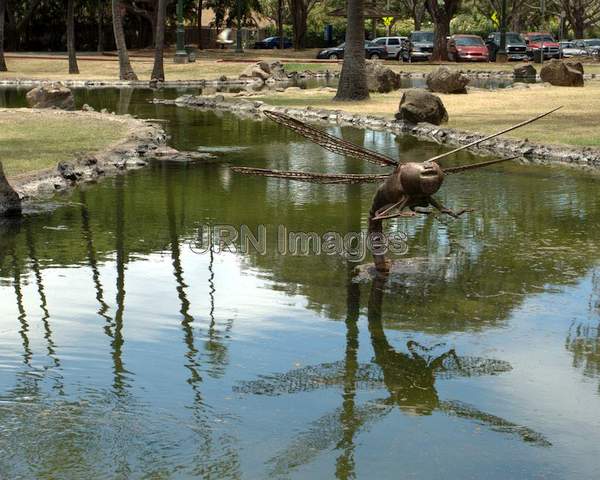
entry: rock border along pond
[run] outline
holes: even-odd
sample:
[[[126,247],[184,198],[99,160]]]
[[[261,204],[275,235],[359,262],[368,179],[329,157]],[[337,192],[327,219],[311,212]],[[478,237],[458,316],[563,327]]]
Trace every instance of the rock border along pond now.
[[[411,124],[404,121],[393,120],[371,115],[350,114],[340,110],[318,109],[309,106],[304,108],[278,107],[261,102],[236,98],[232,101],[227,101],[224,95],[205,96],[183,95],[174,100],[154,99],[154,103],[209,110],[227,111],[242,116],[263,117],[263,110],[277,111],[305,121],[385,131],[396,134],[407,134],[420,139],[450,146],[462,146],[485,137],[485,135],[473,132],[467,132],[425,123]],[[483,154],[514,156],[520,156],[523,161],[544,164],[555,164],[594,169],[600,171],[600,149],[589,147],[574,147],[558,145],[544,145],[516,139],[499,137],[483,142],[473,149]]]
[[[56,167],[13,176],[9,178],[9,182],[22,200],[29,200],[47,196],[82,183],[93,182],[107,175],[116,174],[143,167],[147,165],[149,159],[159,157],[162,150],[167,150],[166,144],[167,136],[161,126],[151,122],[133,118],[129,115],[118,115],[88,111],[39,110],[43,114],[55,115],[77,116],[87,119],[91,118],[120,123],[127,125],[127,132],[124,138],[98,152],[86,152],[73,159],[67,159],[58,163]],[[21,111],[31,115],[32,109],[0,109],[0,112],[8,110],[12,113]]]

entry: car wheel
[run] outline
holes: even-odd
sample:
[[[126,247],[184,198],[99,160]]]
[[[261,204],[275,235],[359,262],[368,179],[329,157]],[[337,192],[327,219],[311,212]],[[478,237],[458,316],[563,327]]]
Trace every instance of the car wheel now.
[[[375,53],[374,53],[370,55],[370,59],[378,59],[380,58],[379,54]]]
[[[339,58],[338,54],[334,53],[333,53],[331,54],[330,54],[328,58],[332,60],[336,60],[339,59]]]

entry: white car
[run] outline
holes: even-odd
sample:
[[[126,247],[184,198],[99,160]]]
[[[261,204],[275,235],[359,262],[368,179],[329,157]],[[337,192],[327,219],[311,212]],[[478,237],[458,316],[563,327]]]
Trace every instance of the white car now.
[[[388,58],[395,59],[399,60],[401,55],[402,48],[403,42],[407,40],[407,37],[395,36],[397,37],[379,37],[374,39],[373,42],[374,43],[385,48],[387,52]]]

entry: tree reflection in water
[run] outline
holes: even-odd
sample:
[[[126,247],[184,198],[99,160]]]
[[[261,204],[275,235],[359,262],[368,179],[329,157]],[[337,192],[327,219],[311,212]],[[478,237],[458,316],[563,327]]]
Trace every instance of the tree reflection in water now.
[[[459,401],[447,401],[439,398],[435,385],[438,378],[468,377],[500,374],[511,369],[510,364],[500,360],[460,356],[450,349],[438,355],[432,353],[441,345],[426,347],[412,341],[407,342],[407,352],[398,351],[388,340],[382,322],[383,280],[377,279],[372,282],[368,304],[368,322],[371,344],[375,354],[373,363],[361,364],[357,361],[358,342],[359,290],[350,283],[348,287],[348,310],[346,320],[346,354],[344,360],[304,367],[283,373],[263,376],[256,380],[238,383],[234,388],[237,393],[275,396],[331,388],[343,388],[342,407],[315,420],[307,430],[299,434],[288,448],[278,454],[269,461],[273,474],[282,474],[302,465],[308,464],[320,453],[334,446],[340,453],[336,465],[336,478],[355,478],[354,448],[356,434],[367,429],[397,407],[402,411],[415,415],[430,415],[435,411],[466,419],[497,432],[518,436],[524,442],[543,447],[550,446],[550,442],[541,434],[526,427],[480,410],[473,406]],[[355,393],[358,389],[369,390],[387,390],[387,397],[356,405]]]

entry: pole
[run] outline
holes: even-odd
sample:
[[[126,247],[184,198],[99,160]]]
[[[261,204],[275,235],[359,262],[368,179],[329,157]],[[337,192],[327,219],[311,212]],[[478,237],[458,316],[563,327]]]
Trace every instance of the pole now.
[[[237,18],[236,41],[236,46],[235,53],[244,53],[242,42],[242,38],[241,17],[241,0],[237,0],[236,4],[237,14]]]
[[[500,43],[499,50],[496,56],[496,61],[499,62],[504,63],[508,61],[508,58],[506,48],[506,42],[507,20],[507,0],[502,0],[501,8],[500,29]]]
[[[183,15],[183,0],[177,0],[176,12],[177,14],[177,28],[176,47],[176,51],[174,59],[174,63],[187,63],[189,58],[185,49],[185,31]]]
[[[546,28],[545,17],[545,0],[540,0],[541,4],[540,6],[541,8],[541,15],[542,27],[543,33],[542,31],[543,34]],[[542,38],[540,46],[540,63],[543,67],[544,59],[544,37],[542,34]]]

